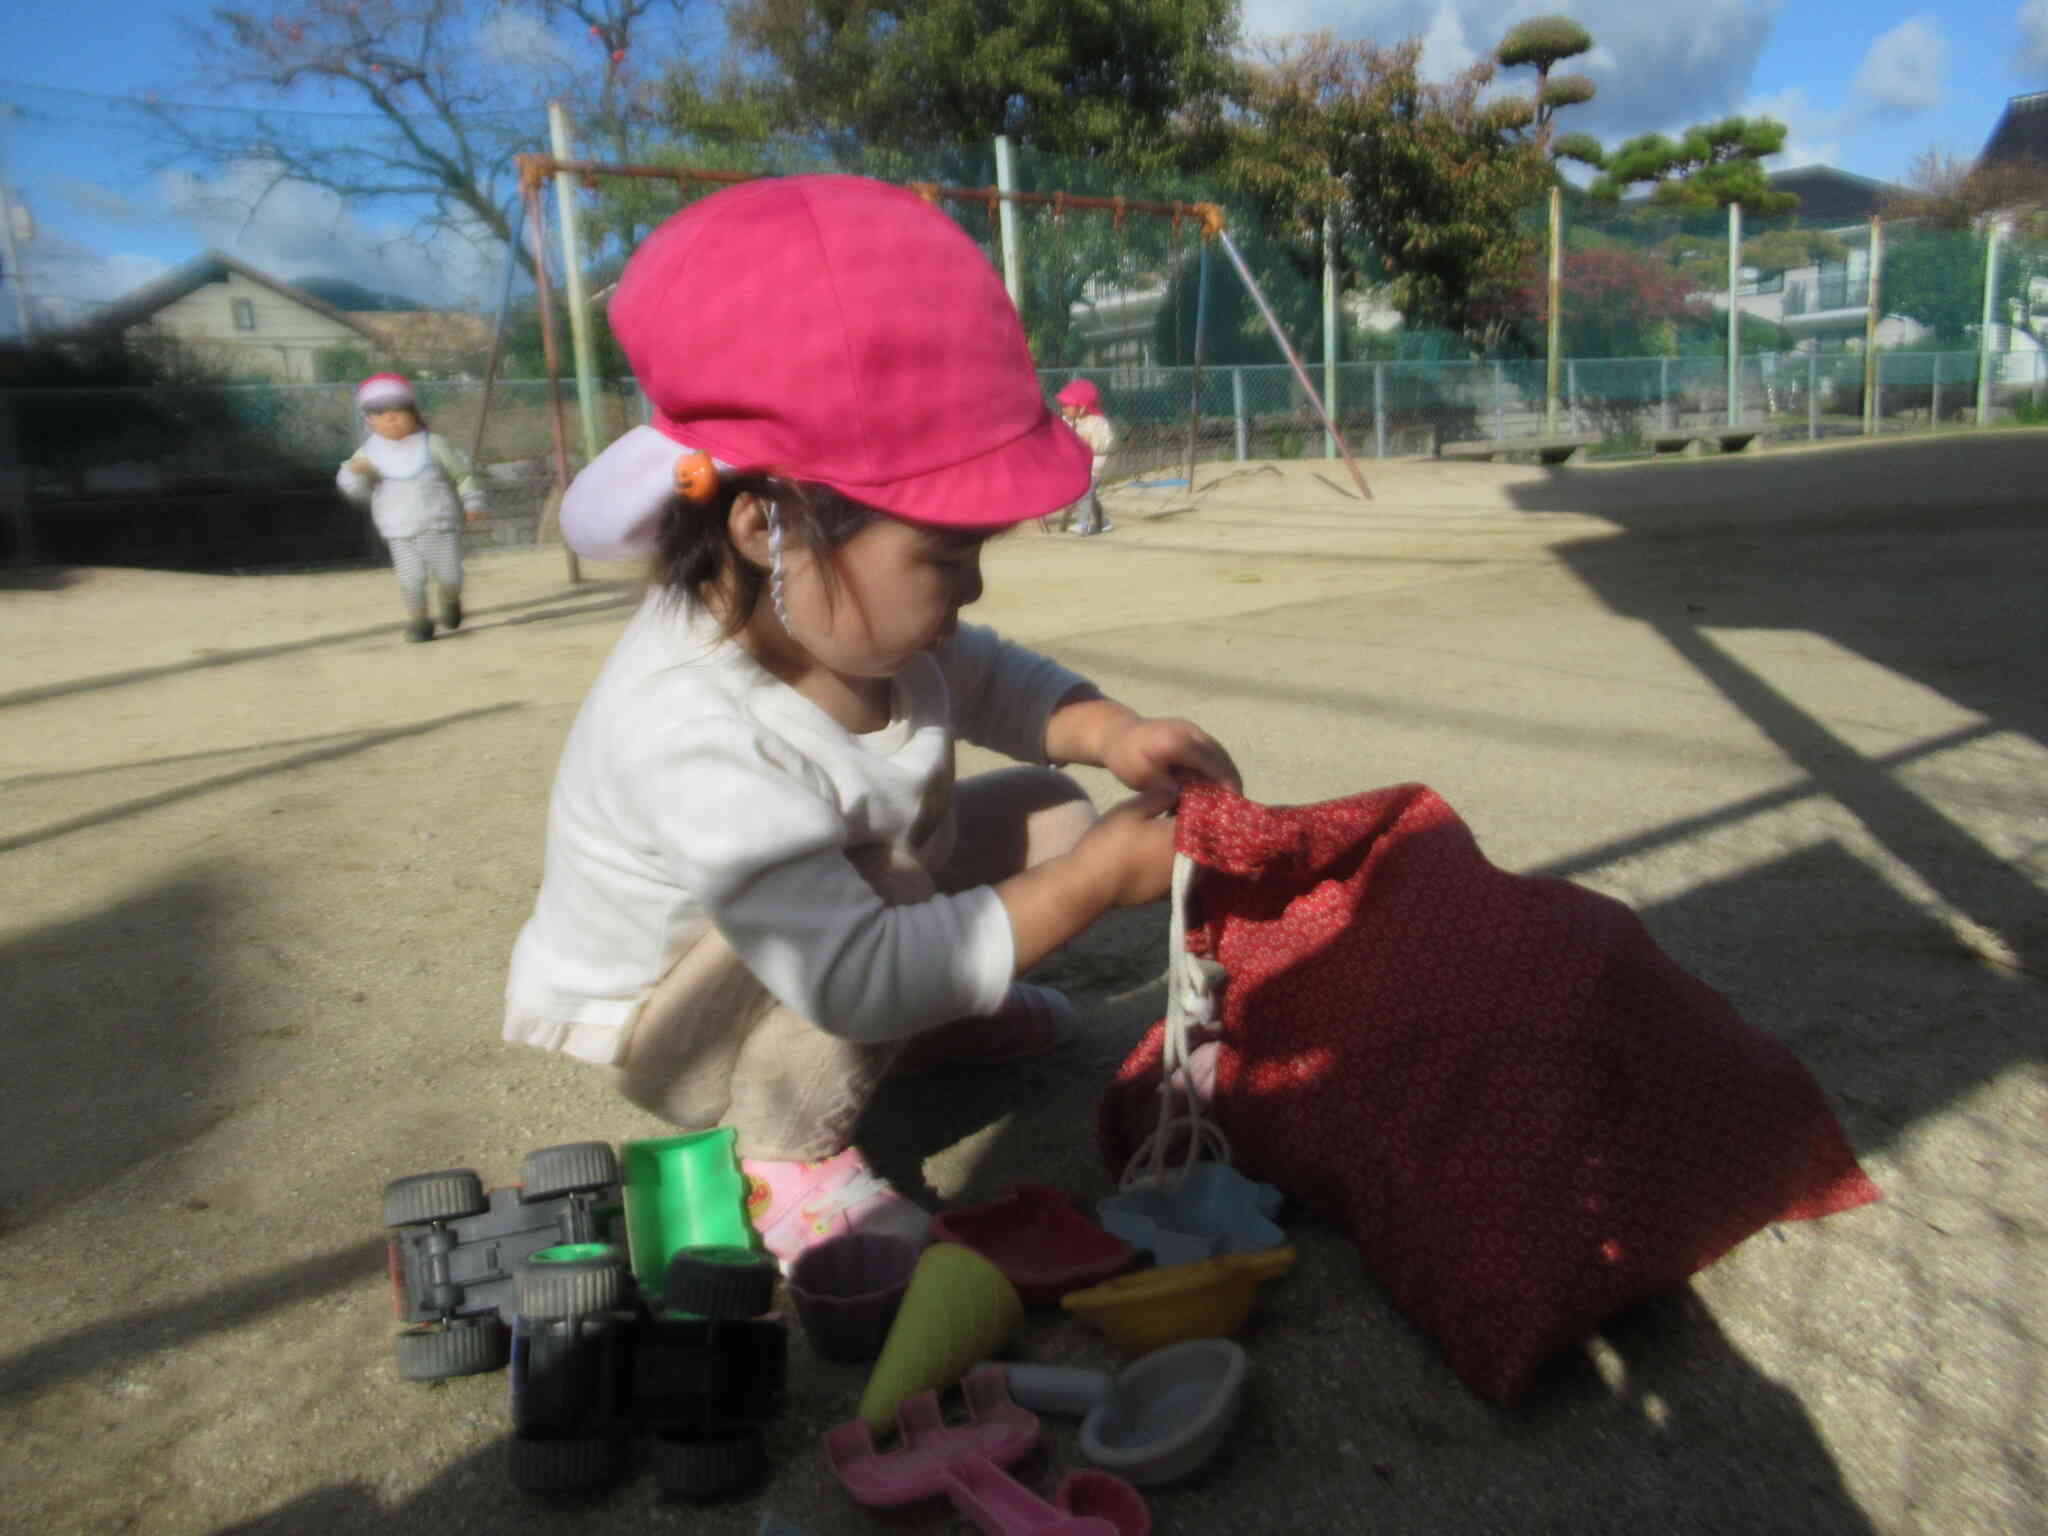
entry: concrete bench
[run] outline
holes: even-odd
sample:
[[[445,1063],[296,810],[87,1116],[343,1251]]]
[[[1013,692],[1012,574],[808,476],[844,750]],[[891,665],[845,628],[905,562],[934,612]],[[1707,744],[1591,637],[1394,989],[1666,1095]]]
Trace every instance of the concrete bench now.
[[[1645,437],[1655,454],[1678,453],[1693,456],[1704,452],[1711,442],[1723,453],[1741,452],[1751,447],[1759,435],[1760,428],[1730,428],[1714,429],[1703,428],[1650,432]]]
[[[1441,444],[1438,449],[1438,457],[1448,459],[1491,460],[1521,455],[1536,456],[1546,465],[1568,464],[1582,456],[1583,450],[1602,441],[1601,434],[1584,433],[1491,440],[1477,440]]]

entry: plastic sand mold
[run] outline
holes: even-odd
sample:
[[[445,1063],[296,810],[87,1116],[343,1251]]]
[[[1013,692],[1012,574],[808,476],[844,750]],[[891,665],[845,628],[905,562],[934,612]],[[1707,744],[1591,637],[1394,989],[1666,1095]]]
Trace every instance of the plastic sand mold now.
[[[1137,1185],[1101,1200],[1097,1208],[1103,1227],[1141,1251],[1149,1251],[1160,1265],[1183,1265],[1225,1253],[1272,1248],[1285,1244],[1285,1233],[1274,1222],[1284,1197],[1273,1185],[1254,1182],[1226,1163],[1206,1161],[1195,1163],[1167,1183]]]
[[[1228,1336],[1238,1330],[1251,1310],[1260,1281],[1290,1269],[1297,1255],[1291,1246],[1251,1253],[1228,1254],[1196,1263],[1135,1272],[1063,1297],[1061,1306],[1095,1324],[1128,1355],[1141,1355],[1187,1339]]]
[[[997,1201],[941,1213],[934,1221],[933,1237],[972,1248],[997,1265],[1012,1282],[1027,1305],[1053,1302],[1069,1291],[1104,1280],[1129,1268],[1137,1256],[1133,1245],[1086,1218],[1071,1195],[1048,1185],[1019,1182]]]

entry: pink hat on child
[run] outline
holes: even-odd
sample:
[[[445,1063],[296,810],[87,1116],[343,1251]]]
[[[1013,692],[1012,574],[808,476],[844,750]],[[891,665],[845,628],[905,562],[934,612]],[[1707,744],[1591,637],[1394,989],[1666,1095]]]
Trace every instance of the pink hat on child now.
[[[1085,413],[1097,413],[1100,409],[1100,391],[1093,382],[1084,378],[1075,378],[1060,390],[1055,398],[1061,405],[1077,407]]]
[[[718,192],[665,221],[635,252],[610,303],[610,323],[655,411],[651,425],[630,430],[577,475],[564,500],[561,526],[571,547],[593,559],[626,559],[652,551],[680,458],[702,450],[724,470],[761,471],[824,485],[908,521],[955,528],[998,528],[1042,516],[1085,495],[1090,480],[1090,450],[1045,404],[1017,313],[988,258],[951,218],[910,191],[857,176],[809,175],[751,181]]]
[[[367,377],[357,387],[355,399],[359,409],[365,412],[415,404],[415,396],[410,382],[398,373],[382,372]]]

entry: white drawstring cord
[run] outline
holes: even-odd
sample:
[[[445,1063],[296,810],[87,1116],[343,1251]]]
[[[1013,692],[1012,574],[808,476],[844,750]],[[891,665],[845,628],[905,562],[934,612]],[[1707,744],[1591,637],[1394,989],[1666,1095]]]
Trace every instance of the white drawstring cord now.
[[[771,551],[770,592],[773,608],[786,634],[794,639],[794,632],[785,603],[783,575],[783,530],[775,504],[771,500],[767,505],[766,515],[769,533],[769,546]]]
[[[1148,1185],[1174,1189],[1206,1152],[1211,1160],[1228,1164],[1233,1159],[1229,1141],[1219,1126],[1202,1115],[1202,1102],[1192,1083],[1190,1034],[1195,1028],[1210,1029],[1216,1022],[1216,990],[1225,975],[1220,965],[1188,953],[1186,942],[1186,913],[1196,865],[1187,855],[1176,852],[1172,871],[1169,920],[1168,1003],[1163,1035],[1158,1124],[1127,1161],[1118,1183],[1121,1190]],[[1179,1135],[1186,1138],[1186,1160],[1169,1170],[1167,1152]],[[1176,1113],[1173,1100],[1177,1094],[1186,1099],[1186,1113]]]

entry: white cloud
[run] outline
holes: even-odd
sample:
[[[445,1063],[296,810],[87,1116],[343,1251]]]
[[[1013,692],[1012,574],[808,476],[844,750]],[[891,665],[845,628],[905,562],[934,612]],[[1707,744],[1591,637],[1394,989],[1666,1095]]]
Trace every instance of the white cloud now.
[[[1910,18],[1878,37],[1871,45],[1852,83],[1852,94],[1879,109],[1915,114],[1941,105],[1947,44],[1933,15],[1921,15]]]
[[[1733,112],[1744,97],[1783,0],[1700,0],[1682,7],[1641,4],[1639,0],[1468,0],[1246,0],[1243,25],[1247,38],[1329,29],[1342,39],[1368,39],[1387,46],[1415,36],[1425,38],[1425,65],[1432,78],[1440,78],[1473,57],[1488,57],[1510,27],[1533,16],[1567,9],[1596,42],[1593,52],[1562,63],[1560,70],[1588,74],[1599,88],[1595,100],[1564,113],[1559,126],[1612,140],[1654,130],[1669,131]],[[1502,75],[1505,87],[1527,89],[1533,74],[1522,68]]]
[[[525,10],[501,5],[493,9],[478,33],[478,52],[488,68],[514,76],[537,77],[554,85],[574,73],[574,61],[564,40],[538,16]]]
[[[98,251],[42,229],[24,255],[24,265],[37,319],[41,325],[63,327],[83,322],[102,305],[126,295],[169,270],[166,262],[135,253]]]
[[[1476,62],[1482,56],[1468,44],[1461,21],[1453,4],[1445,0],[1437,8],[1424,35],[1420,66],[1426,78],[1443,79],[1453,77]]]
[[[2016,18],[2021,38],[2019,68],[2029,74],[2048,71],[2048,0],[2025,0],[2018,10]]]
[[[1802,88],[1794,87],[1773,94],[1749,98],[1739,109],[1745,117],[1768,117],[1787,126],[1785,148],[1769,162],[1772,169],[1786,169],[1815,164],[1839,164],[1845,123],[1843,113],[1814,107]]]
[[[158,185],[168,217],[192,231],[196,247],[218,248],[285,282],[313,276],[343,277],[373,290],[398,294],[432,308],[479,301],[496,291],[505,258],[502,245],[474,238],[475,231],[423,228],[411,222],[368,218],[336,192],[306,182],[278,179],[273,162],[241,161],[214,178],[181,171],[165,172]]]

